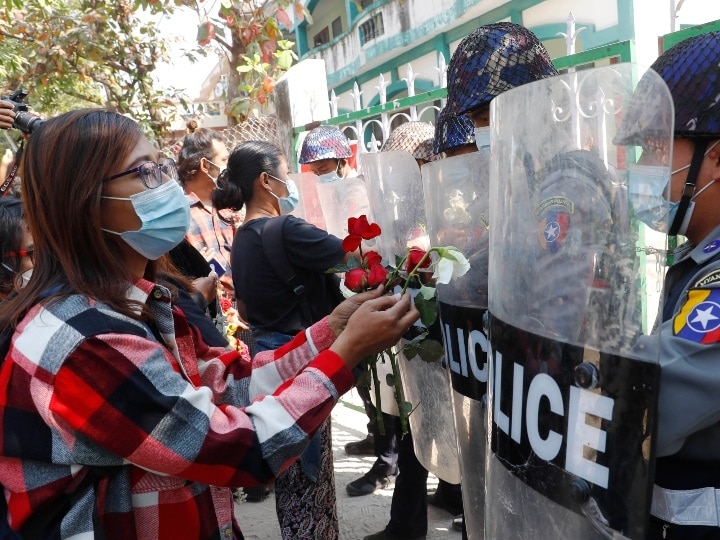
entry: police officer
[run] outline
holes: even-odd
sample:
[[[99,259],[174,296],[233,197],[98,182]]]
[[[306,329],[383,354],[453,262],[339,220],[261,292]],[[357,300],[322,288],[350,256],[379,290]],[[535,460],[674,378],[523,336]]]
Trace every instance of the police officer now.
[[[720,32],[713,32],[683,41],[660,56],[652,66],[669,86],[675,106],[675,129],[671,163],[674,170],[665,167],[670,187],[661,202],[670,219],[669,235],[683,234],[688,240],[676,249],[674,263],[667,275],[663,292],[663,310],[657,331],[661,370],[656,475],[651,512],[650,538],[685,539],[720,539],[720,375],[720,197],[720,113],[718,102],[720,79],[717,75],[720,62]],[[638,350],[654,355],[650,340],[638,343]]]

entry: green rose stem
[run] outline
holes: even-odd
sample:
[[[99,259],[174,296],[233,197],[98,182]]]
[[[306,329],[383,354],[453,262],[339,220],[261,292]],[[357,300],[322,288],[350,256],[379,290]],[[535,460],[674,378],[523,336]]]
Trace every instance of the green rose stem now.
[[[379,382],[379,378],[377,372],[377,366],[378,356],[370,357],[365,361],[369,363],[375,393],[377,414],[376,415],[376,421],[378,425],[378,429],[381,434],[385,435],[385,431],[384,422],[382,414],[382,408]]]
[[[405,397],[396,356],[390,349],[385,351],[390,360],[393,376],[393,384],[396,401],[398,405],[402,432],[403,435],[409,432],[409,416],[411,412],[407,412],[404,407]],[[372,377],[375,393],[376,407],[378,411],[377,419],[379,432],[385,435],[384,424],[382,417],[382,407],[379,383],[379,379],[376,366],[378,359],[376,356],[373,360],[368,360]],[[430,249],[424,255],[418,263],[408,275],[402,288],[401,294],[405,293],[411,278],[416,275],[418,275],[418,271],[434,249]],[[398,277],[400,268],[405,268],[409,254],[409,252],[401,261],[393,271],[386,282],[386,287],[390,286]]]
[[[405,401],[404,392],[401,379],[396,355],[392,351],[387,351],[391,364],[393,375],[393,379],[396,401],[398,403],[400,422],[403,435],[409,432],[409,428],[408,424],[409,418],[409,413],[405,411],[404,405]]]

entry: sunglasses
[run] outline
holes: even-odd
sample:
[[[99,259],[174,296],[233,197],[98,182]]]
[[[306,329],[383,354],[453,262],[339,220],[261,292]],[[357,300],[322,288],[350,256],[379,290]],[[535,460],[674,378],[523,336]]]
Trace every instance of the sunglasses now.
[[[118,173],[103,180],[104,182],[119,178],[123,176],[135,173],[139,175],[142,182],[148,189],[153,189],[159,187],[163,182],[163,174],[174,180],[179,180],[178,170],[174,160],[170,158],[163,158],[157,163],[149,161],[131,169]]]
[[[3,254],[3,258],[19,258],[27,256],[34,264],[34,248],[29,250],[21,250],[10,252]]]

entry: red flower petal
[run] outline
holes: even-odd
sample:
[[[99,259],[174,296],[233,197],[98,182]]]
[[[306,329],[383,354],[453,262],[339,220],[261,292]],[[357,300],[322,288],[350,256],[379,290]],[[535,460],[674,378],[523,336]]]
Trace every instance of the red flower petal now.
[[[387,272],[386,268],[379,264],[377,264],[371,267],[367,281],[370,288],[376,287],[385,282],[387,278]]]
[[[354,235],[351,234],[345,238],[342,242],[342,247],[345,252],[348,253],[354,252],[360,246],[362,239],[360,236]]]
[[[368,240],[376,237],[381,234],[381,230],[380,226],[375,223],[371,223],[373,224],[369,224],[365,231],[361,235],[364,239]]]
[[[407,258],[406,271],[409,273],[413,271],[418,265],[426,253],[424,250],[415,247],[410,250]],[[431,262],[429,257],[423,263],[421,267],[424,268],[428,267]]]
[[[381,263],[382,259],[381,255],[374,251],[367,251],[363,256],[363,265],[367,268],[371,268],[376,265]]]

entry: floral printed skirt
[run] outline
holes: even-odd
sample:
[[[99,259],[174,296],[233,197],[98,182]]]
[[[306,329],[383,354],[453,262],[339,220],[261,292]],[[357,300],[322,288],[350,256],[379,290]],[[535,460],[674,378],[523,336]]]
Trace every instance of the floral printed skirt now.
[[[276,509],[283,540],[337,540],[339,536],[339,527],[337,514],[331,431],[331,419],[327,418],[320,428],[321,437],[320,468],[317,482],[313,482],[303,471],[299,460],[294,463],[275,480]]]

